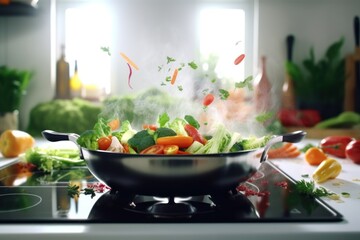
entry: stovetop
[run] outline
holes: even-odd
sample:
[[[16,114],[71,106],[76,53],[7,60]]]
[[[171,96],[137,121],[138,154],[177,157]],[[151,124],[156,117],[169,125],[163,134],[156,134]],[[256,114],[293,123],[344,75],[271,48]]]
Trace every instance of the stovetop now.
[[[220,223],[247,222],[325,222],[342,221],[342,215],[333,209],[320,199],[299,194],[295,189],[295,184],[293,180],[273,164],[268,161],[263,163],[257,173],[245,183],[240,183],[238,187],[226,193],[212,195],[162,198],[151,196],[130,195],[109,189],[97,181],[86,168],[79,168],[68,170],[61,170],[46,174],[42,172],[31,171],[22,168],[21,162],[0,170],[0,223],[31,223],[36,222],[57,223],[61,222],[112,223]],[[75,198],[69,196],[68,185],[79,186],[79,189],[92,188],[95,192],[95,196],[81,194]]]

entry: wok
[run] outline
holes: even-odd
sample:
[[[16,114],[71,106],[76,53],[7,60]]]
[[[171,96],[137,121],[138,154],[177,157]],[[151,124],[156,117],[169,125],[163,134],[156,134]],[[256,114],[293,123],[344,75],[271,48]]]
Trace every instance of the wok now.
[[[176,155],[136,154],[117,153],[99,150],[90,150],[80,146],[76,143],[79,135],[72,133],[60,133],[49,130],[42,131],[43,137],[52,142],[65,140],[74,142],[78,145],[80,150],[80,157],[85,160],[89,170],[98,180],[104,183],[112,189],[112,191],[124,192],[128,194],[134,194],[164,197],[178,197],[195,196],[224,193],[233,190],[241,183],[249,179],[267,158],[267,152],[273,144],[281,142],[298,142],[302,140],[307,133],[300,131],[278,136],[273,136],[265,147],[260,149],[251,150],[228,153],[210,154]]]

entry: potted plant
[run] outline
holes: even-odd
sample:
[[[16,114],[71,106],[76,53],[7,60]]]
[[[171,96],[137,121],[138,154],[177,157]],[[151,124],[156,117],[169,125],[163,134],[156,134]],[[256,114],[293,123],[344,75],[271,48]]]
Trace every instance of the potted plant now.
[[[316,61],[313,47],[310,51],[309,57],[302,61],[302,67],[293,62],[286,62],[286,69],[294,81],[294,88],[296,96],[296,104],[299,109],[314,109],[319,111],[323,120],[337,115],[342,112],[344,93],[345,69],[345,58],[340,56],[340,51],[344,41],[342,37],[340,40],[330,45],[327,49],[324,56],[318,61]]]
[[[33,74],[29,71],[24,71],[15,69],[11,69],[5,66],[0,66],[0,122],[0,133],[7,129],[18,129],[18,112],[20,105],[22,97],[25,93],[31,78]]]

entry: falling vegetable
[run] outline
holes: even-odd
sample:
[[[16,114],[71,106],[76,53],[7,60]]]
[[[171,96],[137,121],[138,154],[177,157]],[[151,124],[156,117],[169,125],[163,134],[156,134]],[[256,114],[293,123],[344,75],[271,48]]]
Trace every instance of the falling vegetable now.
[[[173,85],[174,85],[175,82],[177,78],[178,72],[178,68],[175,69],[170,82],[172,86]]]
[[[206,95],[203,100],[203,105],[206,107],[210,105],[214,100],[215,98],[213,94],[210,93]]]
[[[134,69],[139,70],[138,66],[126,55],[124,53],[120,52],[120,54],[126,62],[134,68]]]
[[[128,62],[127,64],[129,68],[128,84],[128,86],[132,89],[131,83],[132,69],[132,68]]]
[[[237,65],[241,63],[245,57],[245,54],[242,54],[236,58],[234,62],[235,65]]]
[[[336,160],[331,158],[327,158],[326,160],[322,161],[315,171],[312,176],[315,181],[315,182],[320,183],[327,181],[327,180],[336,178],[340,173],[342,171],[342,167],[340,163]]]

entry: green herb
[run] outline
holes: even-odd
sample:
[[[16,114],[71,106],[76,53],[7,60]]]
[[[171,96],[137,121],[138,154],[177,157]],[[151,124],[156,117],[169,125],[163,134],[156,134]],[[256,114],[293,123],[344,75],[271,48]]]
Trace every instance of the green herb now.
[[[197,64],[193,61],[191,62],[189,62],[188,65],[189,66],[193,69],[194,69],[194,70],[198,68]]]
[[[72,198],[79,197],[81,193],[85,195],[90,195],[91,197],[92,198],[96,196],[96,194],[94,188],[89,188],[79,189],[81,188],[77,185],[71,185],[69,184],[67,188],[68,194],[68,196]]]
[[[261,114],[257,115],[255,119],[260,123],[264,123],[272,118],[273,118],[274,114],[273,112],[268,112]]]
[[[164,127],[166,123],[167,123],[171,120],[170,119],[169,115],[165,112],[163,114],[159,115],[158,120],[159,125],[160,127]]]
[[[183,91],[183,86],[182,85],[178,85],[178,89],[179,91]]]
[[[193,116],[189,115],[185,115],[184,119],[191,125],[197,129],[201,128],[200,127],[200,124],[199,123]]]
[[[110,56],[111,56],[110,49],[109,47],[101,47],[101,50],[108,54]]]
[[[222,100],[227,100],[230,94],[227,90],[223,89],[219,89],[219,95]]]
[[[349,198],[350,197],[350,193],[346,192],[342,192],[341,195],[346,198]]]
[[[301,176],[301,177],[306,178],[310,177],[309,176],[309,174],[304,174],[302,175]]]
[[[297,191],[302,194],[309,196],[316,197],[321,197],[333,195],[333,193],[329,192],[329,191],[322,187],[316,187],[314,181],[309,181],[301,180],[297,182],[296,181],[295,187],[296,191]]]
[[[235,84],[235,88],[243,88],[247,87],[249,90],[253,90],[253,87],[252,82],[253,78],[252,76],[248,76],[244,81],[240,82],[236,82]]]
[[[167,57],[167,64],[172,63],[170,62],[175,62],[176,60],[175,59],[168,56]]]

